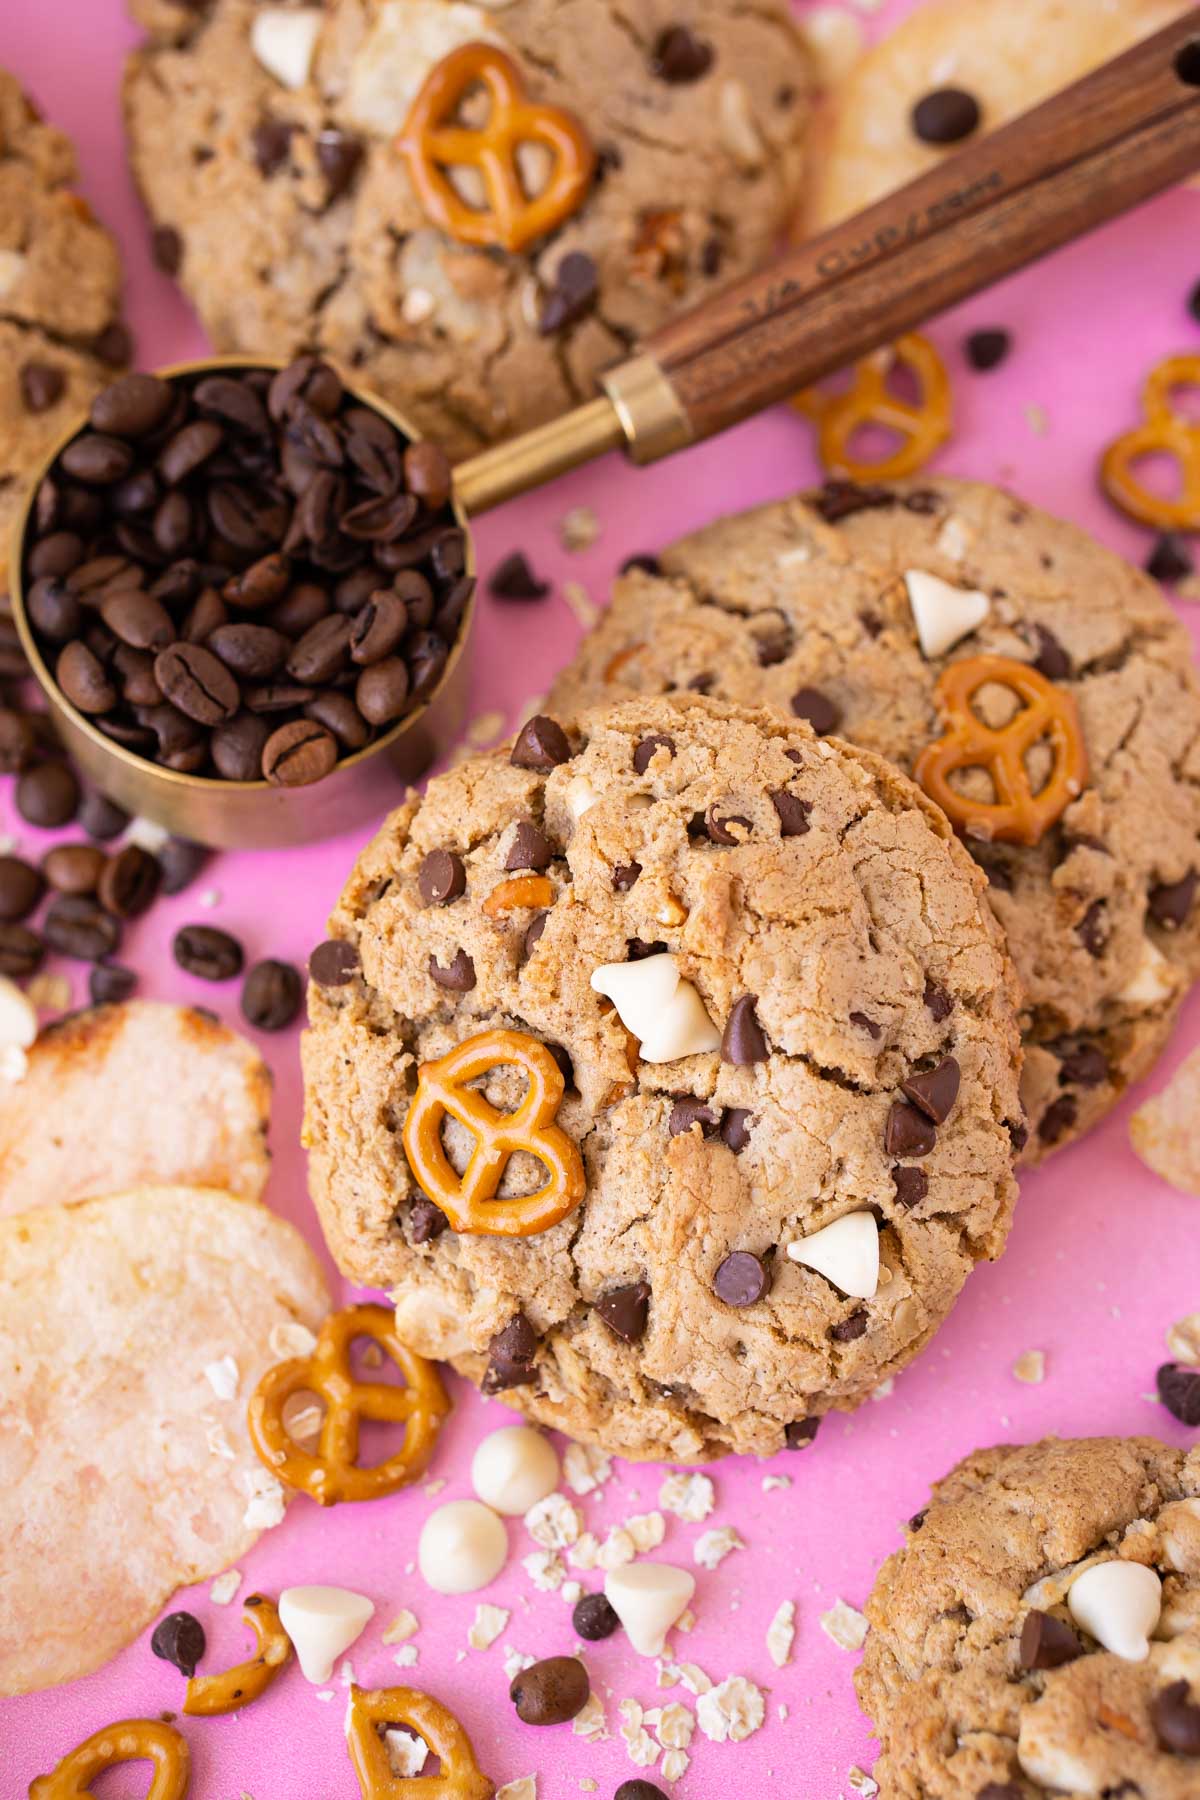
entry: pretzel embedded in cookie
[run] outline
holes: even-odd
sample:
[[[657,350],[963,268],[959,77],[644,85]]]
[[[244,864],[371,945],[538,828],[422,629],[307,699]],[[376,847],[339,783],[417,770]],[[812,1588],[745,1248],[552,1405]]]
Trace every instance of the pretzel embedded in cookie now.
[[[899,338],[894,345],[872,353],[853,365],[851,385],[836,392],[813,386],[796,395],[791,404],[816,424],[820,460],[829,474],[861,482],[897,479],[920,471],[949,436],[952,424],[951,391],[947,369],[932,342],[912,332]],[[853,454],[854,434],[872,425],[897,434],[901,441],[895,450],[868,462]],[[889,388],[889,374],[898,366],[912,373],[920,389],[916,401],[908,401]]]
[[[941,674],[934,693],[946,727],[942,736],[922,751],[913,770],[916,781],[959,830],[971,836],[1033,846],[1083,790],[1088,780],[1088,759],[1075,698],[1025,662],[987,653],[952,664]],[[1009,689],[1021,704],[1007,724],[995,729],[981,721],[971,705],[977,693],[988,683]],[[980,767],[990,775],[995,795],[990,802],[971,798],[950,783],[954,772]],[[1053,763],[1047,780],[1035,791],[1024,758],[1038,743],[1049,745]]]
[[[139,1719],[120,1721],[95,1732],[62,1759],[52,1772],[36,1777],[29,1788],[29,1800],[90,1800],[93,1781],[106,1771],[127,1762],[149,1761],[155,1770],[145,1800],[184,1800],[190,1780],[190,1754],[186,1740],[171,1725],[159,1720]]]
[[[566,110],[530,101],[520,69],[504,51],[486,42],[471,42],[449,53],[428,75],[394,144],[405,160],[417,196],[431,222],[463,244],[501,247],[514,253],[562,224],[582,204],[596,167],[595,151],[581,123]],[[537,195],[526,192],[518,154],[522,145],[540,145],[552,158],[551,174]],[[474,169],[482,180],[487,205],[472,207],[458,194],[446,170],[457,167]],[[489,103],[488,119],[480,129],[455,122],[455,116],[466,95],[482,85]]]
[[[253,1594],[244,1601],[243,1619],[253,1630],[257,1639],[255,1656],[216,1674],[191,1677],[188,1681],[183,1710],[188,1716],[211,1716],[238,1710],[260,1697],[292,1656],[292,1644],[282,1626],[275,1603],[262,1594]]]
[[[458,1720],[438,1700],[416,1689],[401,1687],[367,1690],[352,1684],[347,1725],[347,1745],[364,1800],[402,1800],[418,1794],[425,1800],[492,1800],[496,1790],[491,1780],[480,1771],[470,1738]],[[437,1776],[399,1777],[392,1772],[381,1730],[388,1727],[404,1727],[416,1733],[440,1762],[440,1772]]]
[[[1178,409],[1174,396],[1181,388],[1200,387],[1200,352],[1168,356],[1150,372],[1142,392],[1143,421],[1107,446],[1101,460],[1101,481],[1107,495],[1122,511],[1140,522],[1164,530],[1200,530],[1200,418],[1190,417]],[[1173,496],[1152,492],[1135,476],[1135,466],[1140,459],[1155,456],[1169,458],[1178,472],[1178,489]]]
[[[554,1121],[566,1087],[562,1073],[549,1048],[526,1034],[506,1029],[494,1029],[467,1040],[438,1060],[421,1065],[418,1086],[403,1127],[403,1144],[411,1170],[424,1193],[443,1211],[456,1232],[526,1237],[547,1229],[565,1217],[584,1198],[585,1176],[578,1146]],[[528,1088],[519,1106],[511,1113],[501,1113],[468,1084],[498,1066],[513,1066],[525,1074]],[[511,1156],[522,1151],[540,1160],[547,1172],[547,1181],[535,1192],[519,1197],[495,1198]],[[442,1143],[442,1128],[447,1115],[458,1121],[477,1141],[463,1176],[453,1170]]]
[[[428,1465],[450,1403],[434,1365],[407,1348],[397,1336],[393,1311],[380,1305],[364,1304],[346,1308],[325,1320],[313,1353],[277,1364],[261,1380],[250,1401],[248,1423],[254,1448],[266,1467],[288,1485],[306,1491],[322,1505],[373,1499],[396,1491],[419,1477]],[[317,1447],[312,1453],[300,1447],[285,1428],[284,1411],[293,1394],[313,1392],[326,1406]],[[363,1418],[377,1422],[405,1424],[404,1444],[386,1460],[368,1467],[358,1466],[359,1428]],[[350,1367],[350,1350],[355,1339],[370,1338],[402,1373],[406,1386],[357,1380]]]

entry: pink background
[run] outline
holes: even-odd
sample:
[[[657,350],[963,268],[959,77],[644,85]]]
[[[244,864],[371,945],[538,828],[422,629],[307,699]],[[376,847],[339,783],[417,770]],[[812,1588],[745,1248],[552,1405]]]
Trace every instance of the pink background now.
[[[838,1594],[857,1605],[931,1481],[976,1445],[1049,1433],[1155,1432],[1179,1444],[1189,1435],[1149,1398],[1167,1324],[1200,1304],[1195,1247],[1199,1204],[1152,1178],[1128,1149],[1129,1101],[1089,1140],[1027,1178],[1006,1258],[974,1276],[952,1320],[890,1396],[850,1417],[831,1416],[809,1453],[715,1467],[718,1508],[707,1524],[733,1523],[747,1544],[714,1573],[698,1572],[697,1630],[675,1646],[716,1680],[741,1672],[769,1690],[767,1727],[740,1746],[693,1739],[693,1765],[675,1790],[689,1800],[738,1794],[834,1800],[854,1762],[869,1767],[874,1748],[850,1686],[854,1658],[825,1638],[817,1619]],[[932,328],[953,375],[959,427],[939,466],[1010,485],[1141,561],[1149,541],[1099,499],[1094,479],[1099,446],[1133,419],[1139,378],[1164,353],[1200,347],[1184,298],[1200,275],[1200,194],[1176,192],[961,309]],[[496,1783],[537,1772],[540,1800],[565,1800],[589,1777],[603,1800],[636,1774],[619,1738],[589,1746],[564,1727],[539,1733],[517,1722],[506,1697],[501,1645],[544,1656],[573,1649],[568,1607],[531,1587],[518,1558],[535,1548],[515,1522],[510,1567],[484,1596],[440,1599],[411,1570],[418,1530],[434,1504],[468,1493],[469,1453],[477,1438],[512,1415],[455,1383],[456,1408],[431,1472],[448,1482],[437,1503],[418,1488],[384,1501],[322,1514],[304,1498],[245,1561],[246,1588],[333,1581],[372,1597],[377,1618],[350,1655],[360,1682],[426,1684],[461,1717]],[[575,579],[601,601],[617,563],[721,512],[787,493],[815,475],[807,426],[783,408],[649,472],[611,460],[486,518],[477,532],[483,570],[518,546],[557,587],[540,605],[481,604],[472,716],[498,708],[507,725],[569,653],[579,631],[559,584]],[[140,361],[147,366],[204,351],[205,341],[172,284],[150,267],[145,226],[125,168],[118,113],[120,59],[135,36],[116,0],[3,0],[0,57],[80,144],[86,194],[123,242]],[[240,935],[251,958],[272,954],[304,963],[358,845],[349,839],[300,852],[223,856],[190,892],[161,904],[129,936],[124,957],[143,972],[143,993],[208,1004],[238,1024],[237,989],[192,981],[169,960],[169,939],[181,923],[211,919]],[[342,1742],[343,1692],[323,1705],[294,1668],[245,1714],[188,1723],[197,1800],[347,1800],[357,1789]],[[91,1731],[116,1718],[178,1707],[182,1679],[150,1654],[148,1634],[90,1680],[0,1705],[0,1791],[7,1800]],[[295,1034],[260,1041],[277,1077],[271,1204],[317,1240],[297,1141],[301,1106]],[[631,1695],[648,1707],[691,1696],[655,1690],[653,1670],[618,1637],[586,1653],[614,1729],[616,1700]],[[591,1530],[656,1505],[659,1470],[620,1464],[604,1495],[580,1502]],[[210,1634],[210,1670],[240,1659],[245,1641],[237,1606],[218,1610],[202,1588],[176,1600],[197,1610]],[[961,359],[963,333],[984,323],[1010,327],[1017,347],[1000,373],[972,376]],[[384,1624],[403,1605],[421,1620],[416,1671],[400,1673],[380,1640]],[[783,1596],[798,1603],[793,1663],[777,1672],[764,1650],[765,1627]],[[465,1637],[479,1597],[513,1609],[509,1627],[490,1653],[467,1652]],[[603,531],[588,553],[565,554],[555,528],[571,504],[593,506]],[[44,842],[14,814],[7,782],[0,794],[0,827],[36,856]],[[1032,1347],[1047,1353],[1045,1385],[1024,1387],[1009,1373],[1015,1356]],[[697,1527],[670,1518],[662,1558],[690,1564]],[[1193,1002],[1155,1084],[1200,1035],[1200,1002]],[[145,1793],[141,1770],[105,1777],[95,1790],[105,1800]],[[789,1474],[792,1488],[763,1494],[765,1473]],[[876,29],[909,9],[898,0],[870,23]],[[1044,436],[1030,425],[1029,408],[1045,410]]]

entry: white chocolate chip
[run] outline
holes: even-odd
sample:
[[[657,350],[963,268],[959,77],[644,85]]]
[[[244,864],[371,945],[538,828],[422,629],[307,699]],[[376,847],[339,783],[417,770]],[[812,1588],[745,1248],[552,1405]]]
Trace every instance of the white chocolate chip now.
[[[1157,1626],[1162,1606],[1161,1580],[1155,1571],[1135,1562],[1112,1560],[1092,1566],[1074,1581],[1067,1594],[1067,1605],[1074,1619],[1106,1649],[1126,1661],[1143,1661],[1149,1654],[1149,1637]]]
[[[527,1425],[517,1425],[498,1429],[485,1438],[476,1449],[471,1466],[471,1482],[478,1499],[503,1516],[522,1516],[554,1491],[559,1477],[558,1457],[545,1434]]]
[[[7,977],[0,977],[0,1047],[26,1050],[33,1045],[38,1033],[38,1024],[36,1008],[28,996]]]
[[[385,139],[401,129],[419,90],[432,69],[450,53],[468,42],[500,43],[484,12],[462,0],[378,0],[366,11],[372,22],[350,63],[342,111],[351,124]]]
[[[564,791],[566,803],[573,819],[577,821],[589,810],[598,803],[600,797],[586,776],[578,775],[568,782]]]
[[[721,1040],[695,987],[680,974],[677,958],[668,952],[634,962],[599,966],[591,976],[591,988],[612,1000],[622,1024],[639,1039],[641,1059],[658,1064],[719,1049]]]
[[[317,1340],[315,1334],[299,1320],[281,1320],[273,1325],[269,1334],[268,1343],[272,1355],[280,1361],[291,1358],[309,1355],[316,1348]]]
[[[318,8],[287,9],[279,7],[266,7],[255,13],[250,32],[251,49],[261,66],[285,87],[295,90],[304,86],[308,81],[317,41],[321,30],[323,15]]]
[[[924,570],[906,570],[904,578],[922,652],[926,658],[940,657],[987,619],[991,604],[988,596],[978,591],[962,589]]]
[[[432,1513],[423,1525],[418,1544],[418,1567],[422,1577],[431,1588],[443,1594],[467,1593],[486,1587],[501,1571],[509,1554],[506,1529],[496,1512],[475,1499],[447,1503]]]
[[[4,298],[13,291],[23,276],[27,267],[27,258],[21,253],[11,249],[0,249],[0,298]]]
[[[278,1604],[280,1620],[296,1651],[303,1676],[314,1685],[322,1685],[330,1680],[335,1661],[355,1642],[374,1613],[374,1605],[366,1597],[340,1587],[324,1585],[307,1585],[282,1590]]]
[[[875,1295],[880,1279],[879,1234],[874,1215],[867,1211],[856,1211],[845,1215],[818,1231],[787,1245],[787,1255],[792,1261],[816,1270],[849,1297],[868,1299]]]
[[[1129,1004],[1147,1006],[1158,1004],[1170,998],[1177,988],[1179,979],[1177,972],[1169,961],[1148,938],[1143,938],[1138,964],[1130,980],[1116,997]]]
[[[766,158],[766,148],[755,118],[751,96],[745,84],[738,80],[727,80],[721,83],[717,98],[716,116],[718,139],[740,170],[751,173],[763,168]]]
[[[695,1591],[695,1580],[688,1571],[666,1564],[643,1562],[613,1570],[606,1576],[604,1592],[622,1624],[635,1651],[645,1657],[662,1655],[666,1635],[688,1605]]]

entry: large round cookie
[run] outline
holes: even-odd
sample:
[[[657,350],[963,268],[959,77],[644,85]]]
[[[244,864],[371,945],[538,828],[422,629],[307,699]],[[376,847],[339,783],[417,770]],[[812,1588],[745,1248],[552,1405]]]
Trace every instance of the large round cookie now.
[[[663,551],[661,578],[635,570],[618,582],[612,604],[552,692],[550,704],[570,710],[608,696],[698,687],[732,701],[814,709],[814,694],[837,732],[909,769],[938,731],[934,684],[947,663],[988,650],[1037,665],[1075,696],[1090,764],[1089,785],[1038,844],[1030,847],[965,840],[989,876],[990,894],[1024,988],[1025,1100],[1031,1159],[1089,1128],[1152,1063],[1169,1034],[1186,989],[1200,971],[1200,907],[1192,906],[1200,863],[1200,700],[1187,637],[1154,582],[1078,530],[985,485],[937,478],[881,490],[843,486],[720,521]],[[989,598],[988,617],[939,658],[922,655],[905,575],[915,570]]]
[[[808,1416],[855,1405],[916,1352],[946,1314],[974,1263],[1002,1251],[1016,1188],[1010,1169],[1019,1054],[1009,969],[975,869],[915,787],[876,757],[816,739],[805,724],[692,698],[636,702],[584,716],[564,740],[549,720],[525,728],[515,748],[468,760],[395,813],[359,859],[330,925],[362,968],[345,986],[313,985],[304,1051],[311,1186],[330,1247],[351,1279],[394,1289],[401,1334],[422,1353],[446,1359],[535,1418],[626,1456],[680,1459],[778,1449]],[[556,1121],[583,1154],[587,1190],[578,1209],[536,1236],[430,1234],[431,1223],[400,1144],[420,1065],[497,1026],[555,1045],[571,1082]],[[851,1277],[844,1243],[829,1246],[836,1282],[785,1253],[835,1221],[883,1265],[877,1285]],[[530,867],[546,874],[553,898],[497,912],[497,888]],[[613,964],[643,992],[650,1016],[639,1022],[608,973],[619,1013],[592,984],[593,972]],[[939,1067],[936,1128],[900,1091]],[[511,1111],[522,1088],[509,1070],[484,1086],[493,1103]],[[543,1172],[527,1157],[505,1176],[517,1195],[539,1186]],[[655,999],[663,949],[674,953],[682,988]],[[700,1023],[704,1049],[681,1055],[679,1033]],[[454,1127],[445,1148],[460,1171],[469,1141]]]
[[[1188,10],[1186,0],[968,0],[927,0],[859,62],[827,101],[815,131],[805,218],[810,230],[820,230],[864,208],[923,173],[969,141],[1023,113]],[[970,104],[945,101],[946,91],[969,96],[978,112],[975,125]],[[913,111],[927,101],[916,123]]]
[[[8,593],[9,534],[25,492],[25,476],[129,356],[129,337],[120,321],[121,271],[116,247],[73,186],[79,174],[74,149],[64,133],[45,122],[12,75],[0,68],[0,595]]]
[[[603,0],[517,0],[501,7],[442,0],[328,0],[306,78],[288,88],[255,59],[250,27],[266,11],[249,0],[219,0],[203,9],[143,0],[134,7],[158,39],[130,61],[125,101],[134,173],[156,226],[161,259],[175,266],[218,349],[278,354],[314,347],[351,368],[457,456],[555,414],[593,391],[594,375],[672,314],[765,259],[798,202],[813,71],[783,0],[733,12],[719,0],[643,6],[630,12]],[[461,244],[430,225],[392,143],[428,71],[458,45],[481,40],[508,48],[536,100],[567,108],[583,124],[601,160],[601,177],[573,217],[517,255]],[[560,294],[556,274],[569,253],[588,258],[597,284],[593,300],[584,283]],[[669,79],[651,69],[656,46],[670,31],[683,32],[662,62]]]
[[[905,1547],[885,1562],[866,1608],[871,1627],[855,1685],[884,1748],[873,1774],[887,1800],[1037,1800],[1048,1795],[1135,1800],[1195,1800],[1200,1782],[1200,1452],[1185,1453],[1148,1438],[1095,1438],[993,1448],[972,1453],[934,1488],[930,1504],[908,1524]],[[1114,1643],[1120,1591],[1070,1605],[1066,1595],[1091,1565],[1102,1562],[1138,1564],[1161,1579],[1161,1616],[1142,1660],[1128,1659],[1138,1645],[1128,1637],[1117,1654],[1078,1621],[1077,1608]],[[1155,1584],[1142,1574],[1129,1585],[1149,1590],[1151,1613]]]

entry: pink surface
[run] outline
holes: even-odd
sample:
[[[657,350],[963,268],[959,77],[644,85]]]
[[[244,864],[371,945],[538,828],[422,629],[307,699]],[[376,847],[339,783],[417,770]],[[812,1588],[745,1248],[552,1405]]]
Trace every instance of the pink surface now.
[[[737,1794],[834,1800],[854,1762],[869,1767],[875,1749],[851,1691],[852,1657],[824,1637],[817,1619],[838,1594],[857,1605],[931,1481],[975,1445],[1047,1433],[1153,1432],[1180,1444],[1190,1436],[1149,1398],[1167,1324],[1200,1304],[1195,1251],[1197,1204],[1147,1174],[1127,1146],[1128,1102],[1097,1134],[1027,1179],[1006,1258],[974,1276],[947,1328],[887,1398],[826,1423],[812,1451],[716,1467],[717,1523],[734,1524],[747,1544],[714,1573],[698,1571],[697,1628],[675,1648],[716,1680],[741,1672],[769,1690],[767,1726],[740,1746],[693,1739],[693,1765],[674,1791],[692,1800]],[[959,430],[939,465],[953,472],[1006,482],[1140,561],[1148,542],[1097,497],[1094,476],[1098,447],[1133,417],[1139,377],[1162,354],[1200,346],[1184,297],[1200,275],[1200,194],[1177,192],[961,309],[933,329],[954,374]],[[245,1561],[246,1592],[304,1582],[340,1582],[372,1597],[377,1617],[350,1655],[359,1682],[426,1684],[461,1717],[496,1783],[536,1772],[540,1800],[596,1791],[604,1800],[636,1774],[617,1735],[616,1701],[630,1695],[649,1707],[691,1695],[655,1689],[653,1665],[632,1655],[621,1636],[586,1652],[594,1684],[608,1705],[611,1741],[589,1746],[564,1728],[539,1732],[518,1724],[506,1697],[502,1645],[543,1656],[573,1649],[568,1607],[534,1590],[519,1562],[534,1546],[515,1522],[510,1566],[485,1595],[443,1600],[412,1571],[417,1531],[434,1504],[468,1493],[469,1454],[477,1438],[512,1415],[456,1383],[456,1408],[431,1472],[447,1484],[437,1502],[418,1488],[386,1501],[322,1513],[304,1498]],[[806,425],[784,409],[648,472],[612,460],[485,519],[477,532],[483,569],[518,545],[557,584],[578,580],[600,601],[618,562],[718,513],[784,494],[815,475]],[[87,195],[123,240],[140,361],[147,366],[204,351],[204,340],[172,284],[150,267],[144,226],[123,161],[117,99],[121,55],[133,36],[117,0],[3,0],[0,57],[80,143]],[[242,937],[249,953],[305,960],[357,846],[349,840],[294,853],[223,856],[189,893],[161,904],[130,935],[126,958],[144,972],[143,993],[209,1004],[237,1024],[237,992],[186,978],[169,959],[172,932],[193,919],[218,921]],[[342,1745],[343,1690],[322,1703],[294,1669],[244,1715],[189,1722],[196,1800],[350,1800],[357,1787]],[[182,1679],[150,1653],[147,1635],[90,1680],[0,1705],[0,1797],[9,1800],[90,1731],[116,1718],[178,1708]],[[570,651],[579,630],[558,586],[540,605],[482,604],[472,714],[498,710],[507,726]],[[301,1106],[295,1034],[260,1041],[277,1077],[271,1204],[317,1240],[297,1141]],[[591,1530],[656,1505],[660,1470],[620,1464],[603,1495],[580,1501]],[[960,359],[963,333],[985,323],[1012,328],[1017,349],[1001,372],[973,377]],[[217,1609],[202,1588],[175,1603],[193,1606],[210,1633],[210,1670],[244,1654],[238,1608]],[[775,1671],[763,1645],[767,1624],[782,1597],[797,1602],[798,1630],[792,1664]],[[419,1616],[417,1669],[398,1672],[380,1635],[401,1606]],[[512,1619],[493,1651],[468,1652],[465,1639],[479,1597],[511,1609]],[[603,527],[590,552],[565,554],[555,528],[569,506],[587,502]],[[700,1527],[670,1519],[661,1558],[689,1564]],[[1009,1373],[1015,1356],[1032,1347],[1047,1353],[1045,1385],[1023,1387]],[[5,783],[0,826],[37,854],[42,838],[17,818]],[[98,1783],[102,1800],[145,1793],[140,1769]],[[1200,1038],[1200,1002],[1193,1002],[1166,1065]],[[790,1476],[791,1488],[763,1493],[766,1474]]]

